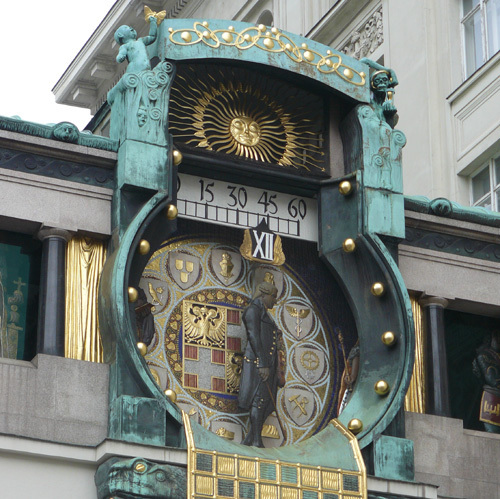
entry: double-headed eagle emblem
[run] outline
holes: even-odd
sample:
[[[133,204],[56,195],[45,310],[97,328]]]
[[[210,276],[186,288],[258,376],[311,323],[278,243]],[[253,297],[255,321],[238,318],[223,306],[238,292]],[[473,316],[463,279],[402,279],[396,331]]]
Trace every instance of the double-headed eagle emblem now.
[[[224,348],[226,328],[226,313],[225,309],[207,305],[184,301],[184,311],[183,316],[184,336],[186,341],[204,346],[215,346]]]

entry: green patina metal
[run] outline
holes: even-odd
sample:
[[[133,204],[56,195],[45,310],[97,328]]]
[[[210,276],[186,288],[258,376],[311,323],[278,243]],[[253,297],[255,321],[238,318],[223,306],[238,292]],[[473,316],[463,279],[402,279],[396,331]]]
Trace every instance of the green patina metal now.
[[[444,198],[437,198],[433,200],[424,196],[405,196],[404,201],[404,205],[405,209],[416,212],[473,223],[496,227],[500,227],[500,213],[492,211],[482,207],[468,207]]]
[[[402,405],[412,372],[414,343],[411,304],[399,269],[384,244],[377,235],[368,231],[364,221],[363,171],[358,171],[355,177],[348,178],[355,187],[350,196],[343,196],[338,189],[339,180],[322,188],[320,202],[321,219],[320,224],[320,253],[343,285],[355,318],[360,340],[360,372],[351,400],[338,419],[345,425],[353,418],[362,419],[364,429],[358,436],[361,448],[370,443],[376,434],[381,434],[393,420]],[[397,345],[388,349],[380,339],[384,331],[393,331],[398,337]],[[391,388],[388,396],[382,397],[375,393],[374,384],[379,380],[385,380]],[[356,240],[356,251],[347,254],[342,248],[342,242],[349,237]],[[371,285],[376,282],[382,283],[385,288],[384,296],[376,297],[370,291]],[[334,224],[331,218],[332,213],[338,214]]]
[[[414,454],[414,450],[413,441],[400,438],[382,435],[375,441],[374,446],[375,455],[374,468],[375,475],[379,477],[395,480],[410,481],[414,481],[414,470],[413,466]]]
[[[56,124],[49,124],[45,125],[22,120],[16,117],[8,117],[0,116],[0,130],[4,130],[14,132],[55,140],[108,151],[117,151],[118,147],[117,141],[105,137],[92,135],[90,132],[80,132],[76,126],[68,122],[63,122]]]
[[[95,480],[99,499],[107,499],[111,497],[119,497],[123,498],[136,497],[170,499],[177,499],[186,497],[186,469],[177,466],[157,464],[142,458],[137,458],[126,460],[121,460],[115,457],[107,460],[100,466],[95,476]]]
[[[157,54],[160,59],[175,60],[219,59],[252,63],[256,63],[292,72],[321,83],[341,94],[356,101],[368,103],[370,99],[369,83],[367,79],[368,67],[359,61],[312,40],[294,34],[247,23],[218,20],[170,19],[161,23],[157,44]]]
[[[370,98],[367,80],[357,86],[353,82],[368,66],[342,55],[343,67],[339,63],[333,71],[325,72],[318,54],[327,54],[328,48],[294,35],[286,35],[292,49],[279,45],[277,38],[286,36],[280,32],[266,32],[245,23],[233,23],[234,31],[228,29],[227,21],[210,21],[204,28],[198,41],[194,38],[199,22],[192,20],[171,20],[161,25],[158,41],[150,46],[150,55],[157,55],[163,60],[212,58],[256,62],[309,77],[333,89],[338,94],[361,103],[348,114],[342,125],[347,178],[354,184],[354,193],[344,197],[337,188],[340,180],[324,182],[320,190],[320,253],[343,286],[356,320],[361,348],[361,368],[352,398],[339,419],[346,427],[352,418],[362,419],[364,426],[358,438],[361,448],[369,445],[392,421],[402,406],[413,365],[413,330],[410,301],[397,266],[379,236],[404,237],[404,221],[401,170],[401,149],[405,142],[404,134],[394,130],[378,112],[376,99]],[[160,391],[137,349],[133,313],[128,302],[127,287],[137,286],[148,257],[137,253],[139,239],[146,238],[154,249],[175,230],[175,223],[165,219],[166,205],[175,202],[175,168],[172,161],[172,146],[167,127],[169,89],[174,75],[174,65],[164,61],[151,71],[127,72],[108,96],[112,111],[111,137],[119,142],[116,190],[113,203],[113,236],[111,250],[101,279],[100,298],[100,318],[106,361],[111,363],[109,436],[116,439],[155,445],[185,446],[180,410]],[[353,469],[352,454],[345,452],[346,442],[339,442],[330,426],[304,443],[280,449],[255,450],[217,437],[204,428],[194,425],[194,437],[200,447],[245,455],[262,456],[317,465],[338,466]],[[399,341],[389,349],[379,338],[384,331],[393,331]],[[383,379],[389,384],[389,393],[382,397],[375,392],[374,383]],[[341,243],[347,238],[356,239],[356,252],[346,254]],[[374,282],[384,283],[385,295],[376,298],[369,290]],[[149,480],[136,494],[148,497]],[[210,45],[219,35],[227,44]],[[244,31],[254,38],[245,43]],[[242,46],[231,45],[240,36]]]

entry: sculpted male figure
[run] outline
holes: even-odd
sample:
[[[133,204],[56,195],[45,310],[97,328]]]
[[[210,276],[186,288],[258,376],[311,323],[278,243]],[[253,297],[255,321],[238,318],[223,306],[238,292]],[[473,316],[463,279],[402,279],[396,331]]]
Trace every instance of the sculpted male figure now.
[[[372,108],[380,120],[386,121],[392,129],[397,125],[398,119],[397,110],[393,101],[394,87],[398,85],[398,81],[394,70],[385,67],[367,58],[364,58],[360,60],[377,71],[371,76],[372,100]]]
[[[500,331],[495,331],[491,336],[489,344],[478,349],[476,358],[473,364],[474,373],[482,379],[484,383],[480,411],[480,419],[483,423],[486,431],[493,433],[500,433]]]
[[[277,289],[272,281],[272,274],[267,273],[264,281],[258,285],[253,298],[243,314],[243,321],[246,328],[248,342],[245,350],[239,394],[239,407],[250,412],[250,429],[243,442],[244,445],[264,447],[261,435],[264,422],[275,408],[276,395],[278,386],[283,386],[279,375],[280,357],[279,351],[284,349],[281,333],[267,311],[273,308],[277,299]]]

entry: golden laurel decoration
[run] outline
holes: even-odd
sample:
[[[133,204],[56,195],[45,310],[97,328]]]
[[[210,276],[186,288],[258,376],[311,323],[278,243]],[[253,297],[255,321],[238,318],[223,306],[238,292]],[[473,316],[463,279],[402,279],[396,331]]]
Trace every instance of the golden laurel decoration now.
[[[252,256],[252,241],[249,229],[245,229],[244,234],[244,238],[242,243],[240,247],[240,252],[243,257],[248,260],[257,262],[270,264],[279,266],[284,264],[286,260],[282,247],[281,237],[278,235],[275,236],[274,245],[274,259],[271,261],[257,258]]]
[[[192,64],[188,67],[179,67],[171,94],[171,106],[169,114],[170,131],[176,141],[220,153],[230,154],[262,162],[270,163],[299,170],[324,172],[324,145],[322,125],[322,102],[318,97],[263,76],[257,77],[249,71]]]
[[[334,74],[343,80],[356,86],[363,86],[366,81],[365,73],[357,71],[343,63],[341,54],[330,50],[323,54],[311,48],[305,42],[299,46],[287,35],[274,26],[270,31],[263,25],[247,27],[238,34],[231,25],[226,29],[219,29],[213,30],[209,28],[209,22],[194,22],[193,28],[175,30],[169,27],[169,39],[174,45],[187,46],[201,43],[213,49],[217,49],[222,46],[231,46],[243,50],[255,48],[272,53],[282,53],[294,62],[313,66],[322,74]]]

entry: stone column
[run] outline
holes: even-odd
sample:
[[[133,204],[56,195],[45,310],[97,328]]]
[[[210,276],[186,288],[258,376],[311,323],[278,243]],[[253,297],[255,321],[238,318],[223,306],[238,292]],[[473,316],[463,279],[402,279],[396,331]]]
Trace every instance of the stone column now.
[[[68,232],[60,229],[44,228],[38,232],[38,237],[42,242],[42,259],[40,277],[40,289],[37,336],[37,353],[60,356],[64,356],[65,326],[65,278],[66,244],[72,235]]]
[[[447,364],[444,321],[444,308],[449,304],[446,299],[438,297],[427,297],[419,301],[424,309],[424,327],[426,342],[426,348],[427,408],[426,412],[435,415],[449,417],[451,416],[450,407]]]

